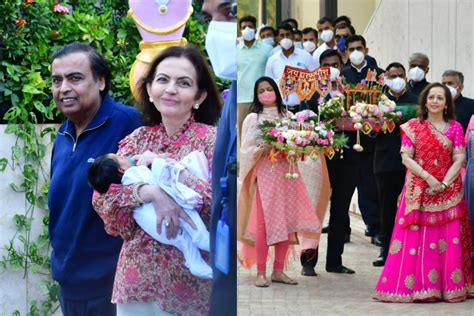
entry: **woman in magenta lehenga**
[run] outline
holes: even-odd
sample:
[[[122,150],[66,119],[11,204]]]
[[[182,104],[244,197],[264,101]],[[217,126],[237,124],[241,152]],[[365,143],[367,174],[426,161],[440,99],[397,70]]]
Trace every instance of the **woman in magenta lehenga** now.
[[[266,264],[269,246],[275,246],[275,256],[271,281],[288,284],[298,283],[287,276],[283,271],[290,243],[301,241],[301,237],[305,237],[306,248],[316,248],[318,243],[321,230],[321,222],[324,217],[329,195],[329,185],[326,167],[322,158],[313,163],[313,168],[304,171],[318,184],[307,185],[299,170],[297,179],[286,179],[285,175],[289,169],[288,160],[280,158],[275,161],[268,160],[269,150],[263,144],[258,126],[264,121],[272,121],[276,119],[288,118],[292,113],[285,111],[276,83],[271,78],[263,77],[256,81],[254,91],[254,102],[251,108],[252,112],[244,119],[242,131],[242,144],[240,149],[239,166],[238,232],[239,246],[239,260],[244,267],[249,268],[256,262],[257,266],[257,278],[254,284],[258,287],[268,287],[270,283],[266,277]],[[316,203],[312,202],[312,197],[316,197]]]
[[[470,259],[471,233],[466,203],[463,199],[463,186],[460,174],[460,170],[465,160],[465,148],[462,126],[454,120],[453,102],[449,90],[440,83],[432,83],[423,90],[420,99],[420,111],[419,118],[411,120],[401,126],[402,134],[402,160],[407,169],[407,175],[401,196],[387,261],[376,287],[374,299],[386,302],[429,302],[436,301],[457,302],[473,296],[472,276]]]

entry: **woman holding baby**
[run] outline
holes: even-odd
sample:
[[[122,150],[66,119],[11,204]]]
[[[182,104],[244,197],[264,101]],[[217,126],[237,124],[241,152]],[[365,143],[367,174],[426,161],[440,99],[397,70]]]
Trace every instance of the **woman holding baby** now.
[[[208,310],[212,282],[194,277],[185,266],[183,255],[177,248],[157,242],[140,228],[133,219],[133,210],[144,203],[153,203],[157,216],[157,230],[161,231],[162,224],[166,229],[167,238],[173,238],[178,232],[180,217],[194,225],[183,209],[158,186],[140,183],[142,184],[127,185],[112,184],[106,194],[95,194],[93,201],[94,207],[104,221],[106,230],[109,234],[122,237],[124,241],[117,268],[112,301],[117,304],[118,315],[166,315],[167,313],[185,315],[192,314],[206,315]],[[148,165],[159,155],[178,161],[193,151],[201,151],[206,155],[210,170],[215,137],[215,125],[220,112],[220,98],[206,62],[199,51],[193,47],[171,47],[165,50],[153,61],[148,72],[138,85],[138,102],[142,108],[144,119],[147,125],[136,130],[119,143],[118,156],[134,156],[138,165]],[[205,224],[210,227],[211,184],[200,179],[185,170],[180,180],[203,197],[203,205],[200,214]]]

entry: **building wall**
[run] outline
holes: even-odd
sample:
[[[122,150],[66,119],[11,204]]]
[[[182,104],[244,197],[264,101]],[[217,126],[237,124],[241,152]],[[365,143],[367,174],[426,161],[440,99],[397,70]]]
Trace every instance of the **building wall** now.
[[[43,277],[34,274],[30,272],[28,280],[23,277],[23,271],[13,271],[9,267],[6,271],[0,270],[0,315],[11,315],[15,310],[19,310],[22,315],[26,315],[29,308],[29,304],[32,300],[40,298],[43,294],[40,290],[39,284]],[[14,214],[23,214],[25,209],[25,200],[24,193],[20,192],[14,192],[10,186],[10,182],[18,184],[21,180],[18,171],[13,171],[8,167],[3,173],[0,173],[0,195],[2,198],[0,205],[0,257],[6,256],[7,252],[4,248],[15,234],[16,230],[13,220]],[[0,125],[0,157],[5,157],[9,158],[11,155],[11,148],[15,143],[16,140],[14,135],[4,133],[7,125]],[[40,233],[43,211],[36,208],[32,225],[32,234],[34,240]],[[45,170],[49,171],[49,164],[51,153],[51,144],[48,144],[48,152],[44,166]],[[19,241],[15,246],[20,247]]]
[[[430,69],[427,75],[427,81],[440,81],[442,72],[447,69],[454,69],[463,72],[465,78],[463,95],[474,98],[474,64],[472,60],[472,52],[474,48],[474,35],[473,2],[468,0],[381,0],[367,28],[365,34],[371,55],[377,59],[379,66],[383,68],[391,62],[398,61],[407,67],[409,55],[414,52],[424,52],[430,59]]]
[[[356,0],[358,1],[350,0],[338,0],[338,16],[345,15],[350,17],[353,25],[356,30],[357,34],[362,34],[365,30],[376,8],[378,3],[381,0]]]
[[[294,18],[299,22],[299,27],[301,30],[306,27],[311,27],[316,28],[316,23],[320,17],[320,5],[319,0],[294,0],[292,3],[292,10]]]

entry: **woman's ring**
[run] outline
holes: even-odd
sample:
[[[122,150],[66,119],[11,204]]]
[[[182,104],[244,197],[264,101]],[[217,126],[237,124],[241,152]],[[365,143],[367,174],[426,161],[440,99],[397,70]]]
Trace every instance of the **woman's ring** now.
[[[170,226],[170,222],[165,220],[164,222],[165,226],[165,227],[169,227]]]

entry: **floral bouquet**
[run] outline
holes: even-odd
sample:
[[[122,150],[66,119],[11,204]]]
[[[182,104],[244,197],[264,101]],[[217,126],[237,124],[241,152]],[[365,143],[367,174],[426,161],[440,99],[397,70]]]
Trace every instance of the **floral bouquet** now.
[[[273,121],[265,121],[258,126],[262,133],[262,138],[265,143],[271,146],[269,157],[271,161],[275,162],[279,159],[286,159],[289,163],[289,172],[285,175],[287,179],[295,179],[299,177],[296,168],[298,160],[304,161],[306,157],[315,160],[319,157],[319,153],[323,153],[331,159],[339,149],[345,145],[345,138],[339,134],[337,137],[331,128],[331,125],[324,122],[319,122],[316,114],[308,109],[297,113],[289,119],[285,119]]]
[[[321,104],[319,110],[320,114],[326,121],[330,121],[335,119],[344,118],[348,115],[345,109],[345,103],[343,94],[338,96],[334,97],[326,102]]]

